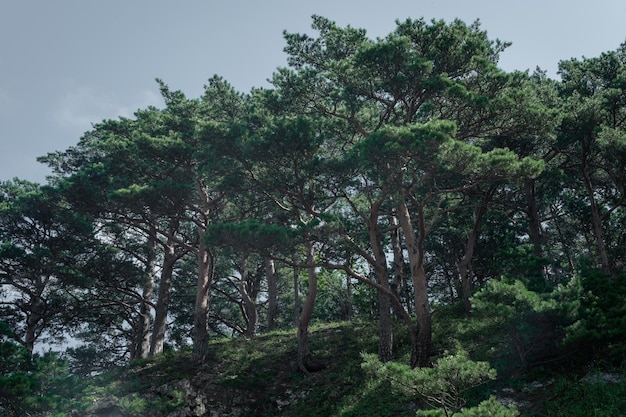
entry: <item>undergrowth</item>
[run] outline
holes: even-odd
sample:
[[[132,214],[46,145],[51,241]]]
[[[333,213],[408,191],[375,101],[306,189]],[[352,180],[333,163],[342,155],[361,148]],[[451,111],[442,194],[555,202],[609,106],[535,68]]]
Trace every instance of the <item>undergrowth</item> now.
[[[165,415],[185,405],[184,393],[175,389],[162,396],[146,395],[158,387],[184,379],[191,379],[209,375],[223,392],[246,392],[255,398],[254,417],[299,417],[414,416],[418,410],[428,408],[427,402],[417,394],[411,395],[396,389],[387,381],[367,373],[362,366],[364,355],[376,353],[378,328],[377,322],[341,322],[315,325],[310,331],[311,353],[328,365],[322,371],[305,375],[296,368],[297,343],[294,330],[277,331],[252,338],[216,339],[210,342],[211,356],[205,364],[198,364],[193,361],[190,352],[169,352],[156,358],[132,362],[129,366],[112,369],[100,375],[79,379],[69,374],[61,378],[42,395],[25,399],[41,411],[40,416],[56,416],[71,415],[72,410],[82,412],[101,399],[114,398],[119,406],[132,416]],[[492,401],[508,396],[519,402],[520,417],[576,417],[580,416],[615,417],[626,415],[626,382],[619,368],[612,367],[609,371],[617,380],[606,382],[591,382],[580,379],[590,371],[565,365],[551,366],[520,367],[519,357],[507,353],[506,332],[499,334],[492,329],[482,338],[470,338],[467,329],[478,331],[480,326],[450,311],[436,312],[433,362],[456,343],[474,361],[495,360],[496,378],[466,392],[467,406],[475,407],[488,398]],[[401,323],[397,323],[394,332],[396,362],[408,363],[410,349],[407,332]]]

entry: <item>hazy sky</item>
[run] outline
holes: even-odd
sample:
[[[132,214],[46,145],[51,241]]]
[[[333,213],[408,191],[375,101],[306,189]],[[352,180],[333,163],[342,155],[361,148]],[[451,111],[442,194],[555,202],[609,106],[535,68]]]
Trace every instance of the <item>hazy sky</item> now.
[[[15,177],[43,183],[49,171],[35,157],[74,145],[90,126],[106,118],[130,117],[137,108],[162,104],[154,78],[161,78],[173,89],[180,89],[189,97],[199,97],[207,80],[217,73],[246,93],[252,86],[263,86],[276,68],[285,64],[283,31],[310,33],[311,14],[319,14],[344,25],[365,28],[371,38],[383,37],[394,29],[396,19],[418,18],[451,20],[458,17],[469,24],[479,18],[490,37],[514,43],[501,57],[500,66],[505,70],[542,68],[555,78],[558,62],[565,59],[597,56],[604,51],[615,50],[626,38],[626,3],[622,0],[377,0],[321,0],[311,1],[289,0],[177,0],[0,0],[0,182]]]

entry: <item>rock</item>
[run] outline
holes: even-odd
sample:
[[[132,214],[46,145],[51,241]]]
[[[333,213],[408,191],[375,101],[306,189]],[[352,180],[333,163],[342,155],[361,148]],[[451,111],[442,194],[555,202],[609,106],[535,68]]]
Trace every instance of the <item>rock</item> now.
[[[622,382],[624,378],[624,376],[620,374],[595,371],[590,372],[581,379],[581,381],[590,384],[597,384],[601,383],[608,384],[618,384]]]
[[[130,415],[123,410],[117,403],[117,398],[113,397],[107,397],[100,399],[80,417],[130,417]]]
[[[285,396],[280,398],[276,398],[274,401],[276,407],[279,411],[286,407],[290,406],[295,403],[304,398],[308,395],[308,391],[294,392],[289,389],[285,390]]]

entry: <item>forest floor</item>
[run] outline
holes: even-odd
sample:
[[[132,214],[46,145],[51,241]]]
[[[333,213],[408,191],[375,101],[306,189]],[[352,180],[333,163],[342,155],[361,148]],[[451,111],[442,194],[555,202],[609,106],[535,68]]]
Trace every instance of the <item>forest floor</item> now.
[[[248,339],[240,338],[216,340],[211,343],[211,356],[206,363],[196,364],[188,352],[169,352],[157,358],[134,362],[130,365],[84,381],[85,386],[74,400],[74,416],[108,415],[113,416],[189,417],[194,416],[295,416],[301,417],[364,416],[414,416],[416,410],[428,406],[419,398],[410,398],[394,392],[386,383],[372,379],[362,368],[362,353],[375,353],[377,348],[377,324],[364,322],[343,322],[314,326],[310,336],[311,348],[316,358],[328,365],[320,371],[306,375],[298,370],[296,364],[297,345],[294,331],[278,331]],[[468,404],[475,404],[493,395],[502,403],[515,405],[523,416],[588,416],[616,417],[626,415],[626,384],[623,373],[612,368],[611,372],[585,369],[580,372],[539,369],[524,373],[503,371],[501,377],[468,392]],[[402,362],[407,359],[408,343],[400,327],[396,337],[397,361]],[[571,414],[570,410],[578,406],[580,414]]]

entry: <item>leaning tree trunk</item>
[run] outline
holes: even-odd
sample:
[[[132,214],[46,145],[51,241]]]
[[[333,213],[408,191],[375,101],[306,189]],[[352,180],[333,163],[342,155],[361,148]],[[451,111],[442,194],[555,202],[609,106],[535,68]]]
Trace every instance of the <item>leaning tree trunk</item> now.
[[[173,237],[169,237],[165,247],[162,269],[159,284],[159,292],[155,312],[154,327],[150,352],[151,356],[162,354],[164,348],[165,335],[167,326],[167,316],[169,308],[172,281],[174,268],[177,258],[175,251],[175,246]]]

